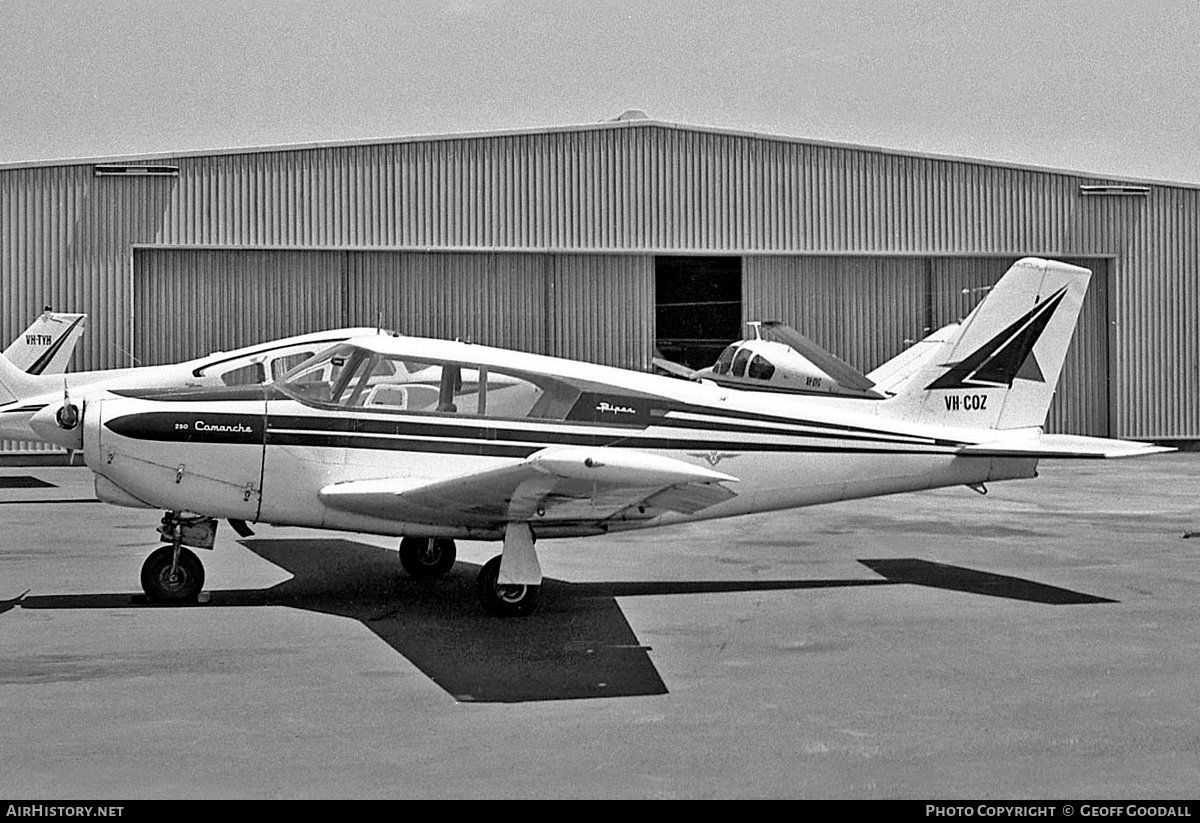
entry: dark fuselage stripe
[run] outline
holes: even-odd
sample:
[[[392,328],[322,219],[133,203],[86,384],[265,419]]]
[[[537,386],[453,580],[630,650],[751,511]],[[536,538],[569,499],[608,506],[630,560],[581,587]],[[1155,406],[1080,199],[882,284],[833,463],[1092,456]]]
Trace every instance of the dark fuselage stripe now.
[[[556,443],[583,445],[606,445],[619,440],[639,438],[648,428],[640,426],[623,429],[601,423],[546,421],[551,430],[530,430],[512,426],[510,421],[475,418],[460,424],[442,422],[450,418],[427,417],[423,419],[408,415],[392,420],[273,415],[268,418],[268,431],[282,430],[313,431],[362,434],[440,437],[471,437],[500,440],[523,440],[553,437]],[[663,418],[655,420],[651,426],[668,429],[684,429],[709,435],[727,437],[742,434],[753,434],[787,438],[805,438],[843,441],[853,440],[892,445],[941,446],[961,446],[959,442],[884,432],[839,433],[822,424],[794,423],[787,429],[708,420],[696,421]],[[596,432],[595,428],[617,429],[621,434]]]
[[[416,437],[310,433],[273,431],[268,433],[266,445],[308,448],[337,448],[388,451],[465,454],[522,458],[548,447],[564,445],[579,445],[664,450],[686,450],[707,453],[716,451],[804,453],[917,454],[952,453],[949,448],[899,448],[890,444],[870,446],[849,443],[845,445],[798,443],[780,443],[701,440],[652,437],[636,437],[615,439],[599,438],[590,443],[566,443],[554,438],[527,438],[524,444],[482,439],[433,439]]]

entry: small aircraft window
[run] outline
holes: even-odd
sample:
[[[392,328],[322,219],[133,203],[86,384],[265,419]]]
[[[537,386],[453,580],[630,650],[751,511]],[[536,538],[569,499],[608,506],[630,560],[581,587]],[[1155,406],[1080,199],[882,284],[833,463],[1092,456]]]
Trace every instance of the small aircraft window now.
[[[750,363],[747,372],[747,376],[754,379],[769,380],[773,375],[775,370],[775,366],[761,355],[756,355]]]
[[[746,366],[751,354],[750,350],[743,348],[738,351],[733,361],[732,370],[732,374],[737,377],[744,377]]]
[[[277,381],[286,373],[296,366],[312,357],[314,353],[305,351],[286,355],[276,358],[271,362],[270,367],[271,377],[273,381]]]
[[[244,366],[227,371],[219,375],[220,379],[224,385],[229,386],[252,385],[264,383],[266,378],[265,371],[261,363],[251,363]]]
[[[734,356],[738,346],[734,344],[725,348],[720,355],[713,367],[713,374],[721,375],[729,373]]]
[[[361,357],[361,352],[352,346],[338,346],[326,353],[302,362],[286,373],[277,383],[288,393],[297,399],[325,403],[331,402],[335,385],[341,382],[343,368],[356,357]]]

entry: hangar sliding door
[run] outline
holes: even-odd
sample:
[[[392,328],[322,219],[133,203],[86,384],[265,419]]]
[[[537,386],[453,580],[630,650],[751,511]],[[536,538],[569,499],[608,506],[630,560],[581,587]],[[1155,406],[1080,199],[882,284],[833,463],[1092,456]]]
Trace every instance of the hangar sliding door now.
[[[921,338],[925,306],[926,263],[917,258],[783,257],[747,257],[744,282],[744,316],[746,320],[781,320],[863,372],[870,371]]]
[[[554,255],[550,294],[547,354],[637,370],[649,370],[654,348],[655,276],[654,257],[646,255],[612,255]]]
[[[383,327],[411,335],[470,340],[474,342],[639,369],[648,369],[653,347],[654,273],[652,256],[525,253],[312,250],[262,250],[137,248],[134,259],[134,347],[138,363],[151,364],[173,362],[294,334],[348,326]]]
[[[407,335],[466,340],[482,344],[538,352],[544,350],[546,256],[534,254],[474,252],[350,252],[347,282],[348,312],[350,324],[373,326],[381,322],[383,326]]]
[[[214,249],[136,249],[134,259],[133,355],[138,366],[170,363],[292,335],[339,327],[344,325],[344,253],[303,251],[258,251]]]

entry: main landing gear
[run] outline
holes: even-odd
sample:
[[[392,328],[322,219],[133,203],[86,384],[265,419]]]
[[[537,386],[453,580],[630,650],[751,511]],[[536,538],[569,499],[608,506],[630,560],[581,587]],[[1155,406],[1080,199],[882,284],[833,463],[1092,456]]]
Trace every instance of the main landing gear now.
[[[399,548],[399,559],[404,570],[413,578],[423,580],[435,580],[444,577],[454,565],[456,558],[456,546],[454,540],[447,538],[406,537],[401,540]]]
[[[496,556],[487,562],[479,572],[477,580],[477,593],[481,604],[486,611],[495,616],[503,617],[528,615],[537,607],[541,585],[515,584],[501,584],[498,579],[502,556]]]
[[[511,523],[506,526],[503,553],[487,562],[479,572],[476,585],[477,595],[482,606],[490,614],[503,617],[528,615],[536,608],[540,594],[542,575],[533,546],[532,531],[526,523]],[[399,548],[400,562],[405,571],[414,579],[429,580],[439,579],[449,572],[455,562],[456,550],[454,540],[447,538],[409,537],[402,538]],[[505,574],[500,574],[503,562]]]
[[[204,568],[198,557],[185,546],[211,549],[215,540],[216,520],[203,517],[183,517],[177,512],[167,512],[163,517],[158,530],[168,545],[155,550],[144,562],[141,572],[141,581],[144,592],[151,602],[165,604],[195,603],[202,590],[205,578]]]
[[[528,615],[536,608],[540,594],[542,575],[534,547],[533,535],[528,523],[506,523],[503,553],[487,562],[480,571],[477,581],[477,594],[484,609],[492,615],[503,617]]]

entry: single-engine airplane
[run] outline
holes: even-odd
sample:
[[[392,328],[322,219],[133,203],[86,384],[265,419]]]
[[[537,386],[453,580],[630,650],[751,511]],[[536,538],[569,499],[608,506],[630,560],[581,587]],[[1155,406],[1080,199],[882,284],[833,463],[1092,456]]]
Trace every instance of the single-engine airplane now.
[[[37,440],[42,439],[30,428],[29,421],[37,411],[74,393],[77,399],[88,393],[120,388],[181,388],[205,386],[226,386],[264,383],[283,375],[287,370],[328,347],[348,339],[379,332],[368,327],[354,327],[294,336],[229,351],[213,353],[201,358],[174,364],[55,374],[49,373],[27,374],[5,357],[0,355],[0,437],[21,440]]]
[[[17,336],[3,352],[3,356],[19,369],[31,375],[60,374],[65,371],[72,355],[85,329],[87,314],[53,312],[48,306],[24,332]]]
[[[493,615],[521,615],[535,608],[542,580],[535,539],[598,534],[940,487],[1034,477],[1038,459],[1141,456],[1170,449],[1128,441],[1041,432],[1090,276],[1088,269],[1027,257],[1016,263],[973,314],[944,340],[896,396],[881,400],[755,392],[466,343],[382,335],[347,341],[304,363],[271,385],[185,392],[119,391],[90,396],[84,408],[63,400],[36,413],[31,425],[43,438],[85,453],[100,498],[113,504],[166,509],[159,531],[166,543],[146,559],[140,579],[149,600],[160,602],[193,602],[202,590],[205,569],[191,548],[212,548],[218,519],[341,530],[400,536],[400,564],[414,578],[440,578],[455,563],[455,538],[502,541],[502,552],[484,565],[476,582],[481,603]]]

